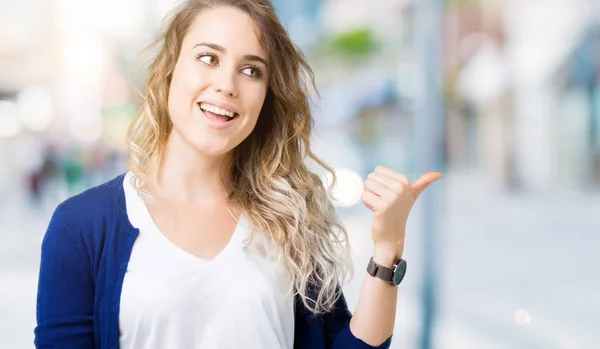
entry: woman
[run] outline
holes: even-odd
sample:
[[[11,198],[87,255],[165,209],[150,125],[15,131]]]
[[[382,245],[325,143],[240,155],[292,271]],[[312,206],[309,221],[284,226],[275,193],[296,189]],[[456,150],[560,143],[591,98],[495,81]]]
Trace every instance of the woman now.
[[[313,75],[301,53],[292,44],[268,0],[193,0],[181,5],[159,41],[161,49],[150,67],[143,108],[129,131],[130,172],[65,201],[56,209],[43,241],[37,307],[36,347],[44,348],[389,348],[394,323],[397,293],[407,216],[418,194],[441,175],[431,172],[411,185],[406,177],[386,167],[379,167],[366,179],[363,203],[375,212],[372,233],[375,249],[354,316],[350,315],[339,285],[350,269],[346,232],[334,212],[319,176],[309,171],[304,160],[311,160],[329,170],[311,151],[309,140],[312,123],[303,76],[314,86]],[[395,265],[396,281],[385,271]]]

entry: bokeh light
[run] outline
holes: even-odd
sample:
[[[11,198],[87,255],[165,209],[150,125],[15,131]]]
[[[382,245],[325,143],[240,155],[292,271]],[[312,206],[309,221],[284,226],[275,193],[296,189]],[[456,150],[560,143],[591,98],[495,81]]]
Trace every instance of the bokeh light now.
[[[0,137],[12,137],[17,135],[21,131],[22,127],[19,121],[18,113],[18,109],[17,105],[13,102],[9,101],[0,101]]]
[[[73,117],[70,119],[69,126],[71,132],[75,137],[81,141],[86,142],[93,142],[97,140],[101,137],[103,130],[103,124],[102,117],[99,111],[92,110],[86,113],[82,113],[79,117]]]
[[[46,89],[39,87],[30,87],[18,95],[17,102],[19,110],[19,115],[22,125],[26,128],[33,131],[43,131],[49,127],[53,119],[53,103],[52,98]]]
[[[518,309],[515,313],[514,317],[517,324],[522,325],[526,325],[530,323],[531,323],[531,317],[528,311],[524,309]]]
[[[335,201],[334,202],[337,206],[348,207],[355,205],[361,200],[363,189],[363,179],[355,171],[344,168],[336,168],[334,171],[336,178],[336,182],[332,190],[332,196]],[[331,175],[327,174],[325,184],[329,187],[332,181]]]

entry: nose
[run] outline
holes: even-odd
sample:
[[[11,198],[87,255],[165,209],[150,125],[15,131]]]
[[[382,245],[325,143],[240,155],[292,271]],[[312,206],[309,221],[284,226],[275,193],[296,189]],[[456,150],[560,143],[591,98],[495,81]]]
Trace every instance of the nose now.
[[[215,91],[220,93],[225,94],[233,98],[237,97],[238,93],[235,81],[235,73],[229,72],[225,69],[219,69],[221,70],[220,74],[216,74],[214,83]]]

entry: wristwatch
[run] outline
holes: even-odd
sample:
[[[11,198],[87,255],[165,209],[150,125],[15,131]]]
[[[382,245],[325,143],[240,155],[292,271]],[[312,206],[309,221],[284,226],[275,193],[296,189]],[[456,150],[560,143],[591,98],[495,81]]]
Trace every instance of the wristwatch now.
[[[385,281],[394,286],[398,286],[402,281],[406,273],[407,265],[406,260],[400,259],[394,262],[391,268],[375,263],[372,256],[367,267],[367,272],[372,276],[377,277]]]

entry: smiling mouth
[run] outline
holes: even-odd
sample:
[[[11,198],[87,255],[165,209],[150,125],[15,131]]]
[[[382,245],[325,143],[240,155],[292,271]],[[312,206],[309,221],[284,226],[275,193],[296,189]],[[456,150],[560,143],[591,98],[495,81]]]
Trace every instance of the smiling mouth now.
[[[226,122],[233,120],[239,116],[239,114],[225,109],[219,108],[215,106],[205,103],[198,103],[198,106],[207,117],[215,121]]]

